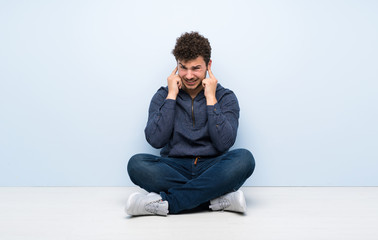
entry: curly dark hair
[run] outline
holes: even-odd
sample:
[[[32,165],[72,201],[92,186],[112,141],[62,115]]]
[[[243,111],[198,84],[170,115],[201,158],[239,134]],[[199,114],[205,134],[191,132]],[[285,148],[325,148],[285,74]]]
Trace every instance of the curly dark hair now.
[[[208,39],[201,35],[197,32],[188,32],[183,34],[177,39],[175,47],[172,51],[172,54],[175,56],[176,60],[187,61],[195,59],[200,56],[202,56],[207,66],[209,62],[211,57],[211,47]]]

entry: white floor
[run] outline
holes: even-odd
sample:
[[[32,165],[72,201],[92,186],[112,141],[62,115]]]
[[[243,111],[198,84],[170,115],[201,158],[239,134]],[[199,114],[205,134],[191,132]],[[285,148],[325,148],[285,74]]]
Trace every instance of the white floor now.
[[[50,240],[71,239],[105,239],[109,240],[126,239],[189,239],[194,240],[205,239],[209,240],[216,239],[252,239],[256,240],[265,239],[299,239],[303,240],[340,239],[345,240],[349,239],[378,240],[378,187],[250,187],[242,188],[246,196],[248,211],[246,215],[227,212],[206,212],[177,215],[170,215],[166,217],[149,216],[145,217],[129,217],[124,212],[124,205],[129,194],[134,191],[142,191],[137,188],[115,187],[100,188],[96,187],[80,188],[59,187],[55,188],[45,187],[37,188],[0,188],[0,240],[27,239]]]

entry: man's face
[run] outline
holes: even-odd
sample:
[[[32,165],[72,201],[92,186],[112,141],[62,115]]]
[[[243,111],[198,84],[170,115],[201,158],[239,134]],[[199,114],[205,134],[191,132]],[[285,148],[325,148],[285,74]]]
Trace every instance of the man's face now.
[[[182,83],[186,90],[192,91],[197,89],[201,89],[203,88],[202,84],[202,80],[206,78],[206,74],[207,68],[206,64],[202,56],[200,56],[196,58],[197,59],[186,61],[182,61],[178,60],[178,74],[181,78],[182,79]]]

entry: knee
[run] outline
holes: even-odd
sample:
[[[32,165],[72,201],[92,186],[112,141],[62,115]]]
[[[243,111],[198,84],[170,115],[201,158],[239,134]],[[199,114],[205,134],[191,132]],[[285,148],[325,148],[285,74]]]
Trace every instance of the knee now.
[[[252,154],[249,150],[245,149],[238,149],[234,151],[237,151],[238,157],[238,162],[239,168],[243,170],[249,178],[250,175],[251,176],[254,171],[255,167],[255,160]]]
[[[135,155],[131,157],[127,163],[127,170],[130,174],[130,170],[131,171],[135,168],[135,164],[136,165],[138,161],[136,160],[138,157],[138,155]]]
[[[129,176],[132,180],[135,179],[147,176],[153,176],[155,172],[155,168],[154,167],[159,160],[159,157],[149,154],[136,154],[130,158],[127,164],[127,171],[129,175]]]
[[[144,155],[146,154],[137,154],[133,156],[129,159],[129,160],[127,164],[127,171],[130,177],[132,177],[135,173],[140,172],[140,169],[143,168],[145,156]]]

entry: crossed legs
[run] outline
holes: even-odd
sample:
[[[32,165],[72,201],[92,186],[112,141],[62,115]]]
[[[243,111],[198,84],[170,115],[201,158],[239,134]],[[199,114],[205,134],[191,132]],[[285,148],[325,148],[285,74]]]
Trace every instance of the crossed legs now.
[[[177,213],[192,209],[230,192],[238,190],[246,180],[254,172],[255,162],[253,156],[248,150],[242,149],[236,149],[214,158],[200,158],[196,160],[195,158],[172,158],[156,156],[149,154],[139,154],[135,155],[129,160],[127,169],[132,182],[149,192],[159,193],[163,200],[169,202],[169,213]]]

